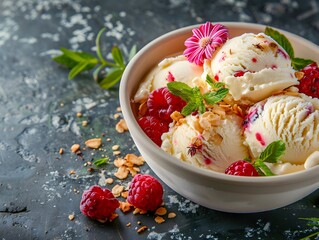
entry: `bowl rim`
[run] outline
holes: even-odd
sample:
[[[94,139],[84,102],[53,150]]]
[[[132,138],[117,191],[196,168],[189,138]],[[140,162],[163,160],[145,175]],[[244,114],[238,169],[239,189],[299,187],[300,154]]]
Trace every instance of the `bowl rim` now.
[[[254,177],[238,176],[233,176],[207,169],[196,167],[190,164],[186,163],[167,153],[150,140],[138,124],[131,108],[131,97],[127,91],[128,81],[130,73],[134,71],[134,67],[145,54],[152,48],[162,43],[167,38],[173,38],[181,34],[188,32],[191,34],[191,30],[201,25],[202,24],[196,24],[194,25],[186,26],[166,33],[156,38],[141,48],[128,64],[123,74],[119,89],[120,97],[120,103],[122,110],[123,116],[127,123],[130,133],[133,138],[135,134],[141,136],[141,141],[150,148],[151,152],[159,157],[170,165],[180,168],[189,173],[193,173],[208,178],[231,183],[253,183],[258,186],[268,184],[289,183],[298,182],[303,179],[308,179],[318,174],[319,170],[319,165],[311,168],[296,172],[283,175],[278,175],[269,177],[265,176]],[[259,31],[263,31],[268,25],[254,23],[234,22],[211,22],[214,24],[218,23],[224,25],[228,28],[244,28],[249,29],[253,32]],[[284,34],[288,39],[293,38],[295,41],[300,42],[314,49],[319,55],[319,46],[310,41],[295,34],[272,26],[269,26]],[[128,121],[125,119],[132,119],[132,121]]]

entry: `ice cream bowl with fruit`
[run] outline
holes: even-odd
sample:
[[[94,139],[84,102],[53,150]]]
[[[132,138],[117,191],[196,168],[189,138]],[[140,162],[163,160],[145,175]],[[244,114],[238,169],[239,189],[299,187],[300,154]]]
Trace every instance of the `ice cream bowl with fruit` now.
[[[120,102],[124,118],[135,144],[149,166],[162,181],[179,194],[205,207],[225,212],[240,213],[260,212],[276,209],[293,203],[319,189],[319,102],[318,98],[319,84],[319,47],[309,41],[288,32],[257,24],[228,22],[218,23],[207,22],[200,25],[185,27],[168,33],[154,40],[141,49],[128,65],[122,77],[120,88]]]

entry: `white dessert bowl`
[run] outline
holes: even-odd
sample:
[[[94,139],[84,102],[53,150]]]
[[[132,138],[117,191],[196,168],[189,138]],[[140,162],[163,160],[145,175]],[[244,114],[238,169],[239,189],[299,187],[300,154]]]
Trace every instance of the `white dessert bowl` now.
[[[202,206],[219,211],[235,213],[247,213],[268,211],[289,205],[301,199],[310,194],[319,188],[319,166],[314,167],[294,173],[284,175],[267,177],[251,177],[233,176],[195,167],[181,161],[165,152],[148,138],[137,122],[136,116],[137,110],[132,100],[140,83],[151,69],[163,59],[169,56],[173,56],[181,53],[185,50],[184,41],[192,34],[191,30],[199,25],[194,25],[175,30],[159,37],[142,48],[129,63],[123,75],[120,86],[120,103],[123,115],[133,140],[141,154],[149,166],[162,181],[179,194]],[[319,62],[319,47],[311,42],[291,33],[279,29],[291,42],[295,51],[295,56],[302,58],[308,58]],[[220,22],[229,29],[230,37],[236,36],[249,32],[256,33],[263,32],[266,26],[258,24],[229,22]]]

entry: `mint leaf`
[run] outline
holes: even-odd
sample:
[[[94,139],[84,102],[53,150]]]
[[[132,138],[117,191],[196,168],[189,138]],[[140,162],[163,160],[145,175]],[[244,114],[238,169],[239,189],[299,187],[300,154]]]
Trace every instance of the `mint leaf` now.
[[[287,52],[291,59],[292,64],[291,62],[292,67],[296,70],[300,70],[306,66],[315,61],[308,59],[304,59],[295,57],[293,48],[291,44],[287,38],[282,34],[276,30],[273,29],[269,27],[266,27],[265,30],[265,34],[271,37],[282,47],[283,47],[286,52]]]
[[[253,163],[253,165],[260,175],[264,176],[274,176],[274,175],[267,165],[266,166],[265,162],[273,163],[277,163],[280,157],[284,154],[285,150],[286,149],[285,144],[282,140],[277,140],[279,141],[275,141],[268,145],[260,155],[258,159]]]
[[[284,153],[286,149],[285,144],[282,140],[277,140],[279,141],[275,141],[268,145],[265,150],[261,153],[259,159],[264,162],[274,163],[278,163],[277,162],[279,159]]]
[[[296,70],[300,70],[304,68],[306,66],[314,62],[313,60],[307,59],[298,58],[294,58],[293,60],[292,58],[292,67]]]
[[[260,175],[269,176],[274,176],[274,175],[267,165],[260,159],[257,159],[253,164],[253,165],[256,169]]]
[[[209,92],[204,94],[204,98],[207,103],[212,105],[217,103],[224,99],[228,93],[230,91],[226,88],[220,88],[215,92]]]
[[[193,95],[193,91],[191,87],[184,83],[182,82],[175,81],[167,83],[168,90],[173,94],[180,97],[185,101],[187,102],[191,100]]]
[[[211,77],[207,74],[206,77],[206,81],[213,89],[217,89],[221,88],[225,86],[225,84],[221,82],[217,82],[213,81]]]
[[[167,83],[168,90],[173,94],[180,97],[185,101],[188,103],[182,110],[181,113],[185,116],[186,116],[197,110],[201,113],[203,113],[206,111],[206,107],[204,103],[204,99],[207,104],[215,104],[219,102],[227,95],[228,91],[228,89],[224,88],[220,88],[215,92],[209,92],[202,95],[200,91],[199,87],[196,86],[192,88],[183,82],[173,81],[174,82]]]
[[[102,165],[107,164],[109,160],[109,158],[105,157],[106,158],[101,158],[94,161],[93,164],[98,167]]]
[[[182,109],[181,114],[185,116],[189,115],[193,112],[197,110],[197,103],[195,102],[188,102],[186,106]]]
[[[265,32],[265,34],[269,36],[275,40],[281,47],[283,47],[286,52],[287,52],[291,59],[292,59],[295,57],[294,54],[294,50],[290,42],[286,37],[286,36],[282,34],[278,31],[272,28],[268,27],[266,27]]]

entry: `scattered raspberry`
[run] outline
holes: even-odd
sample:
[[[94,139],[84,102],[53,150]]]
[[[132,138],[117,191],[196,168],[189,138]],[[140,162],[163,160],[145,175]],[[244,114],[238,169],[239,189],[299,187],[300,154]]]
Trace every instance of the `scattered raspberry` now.
[[[256,170],[252,164],[248,162],[243,160],[239,160],[239,161],[232,163],[225,171],[225,173],[230,175],[247,176],[259,176],[258,172]]]
[[[138,123],[143,130],[146,134],[153,142],[159,146],[162,144],[161,135],[169,130],[168,123],[166,122],[162,122],[155,117],[153,116],[144,116],[138,120]]]
[[[110,190],[106,189],[102,189],[100,186],[94,185],[89,188],[89,189],[84,191],[82,197],[80,204],[80,209],[83,214],[93,219],[95,219],[99,221],[104,222],[108,219],[110,219],[115,211],[119,206],[119,202],[114,196]]]
[[[163,188],[159,181],[153,177],[149,175],[136,174],[134,177],[130,185],[127,201],[135,207],[140,209],[145,210],[155,211],[162,203],[163,192]]]
[[[186,102],[179,97],[174,95],[170,93],[167,87],[162,87],[151,92],[148,99],[147,104],[148,109],[151,116],[154,116],[159,119],[170,122],[172,121],[170,117],[170,115],[175,111],[179,111],[179,113],[186,104]]]
[[[304,75],[300,80],[300,84],[296,86],[298,87],[300,92],[305,94],[309,96],[319,98],[319,69],[317,64],[315,63],[311,63],[301,70],[304,74]]]

